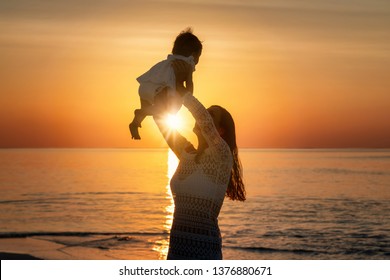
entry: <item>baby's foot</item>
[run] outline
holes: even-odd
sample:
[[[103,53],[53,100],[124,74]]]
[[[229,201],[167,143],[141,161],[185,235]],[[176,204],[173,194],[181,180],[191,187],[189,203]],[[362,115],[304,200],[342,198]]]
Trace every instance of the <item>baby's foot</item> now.
[[[135,123],[133,122],[129,124],[129,128],[132,136],[132,139],[138,140],[142,139],[141,138],[138,131],[138,127],[140,127]]]

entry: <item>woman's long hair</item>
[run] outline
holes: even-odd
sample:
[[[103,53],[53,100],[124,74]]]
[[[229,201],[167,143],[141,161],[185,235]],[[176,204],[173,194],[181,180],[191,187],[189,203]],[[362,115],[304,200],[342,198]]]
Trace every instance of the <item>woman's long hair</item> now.
[[[219,127],[223,129],[224,132],[221,136],[229,146],[232,153],[233,159],[233,164],[229,184],[226,192],[226,196],[233,200],[246,201],[246,193],[243,180],[243,176],[242,167],[238,154],[238,150],[236,140],[235,126],[234,121],[231,115],[227,110],[222,107],[217,105],[211,106],[219,109],[221,113],[221,117]]]

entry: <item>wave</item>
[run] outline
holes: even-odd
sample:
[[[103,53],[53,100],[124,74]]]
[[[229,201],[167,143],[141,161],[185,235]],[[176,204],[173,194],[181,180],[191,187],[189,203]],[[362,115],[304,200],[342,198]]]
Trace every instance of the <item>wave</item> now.
[[[95,235],[106,236],[124,236],[128,235],[141,236],[151,236],[168,235],[168,232],[9,232],[5,233],[0,233],[0,238],[21,238],[34,237],[45,236],[60,237],[64,236],[71,237],[71,236],[78,237],[97,236]]]
[[[268,253],[285,253],[304,254],[316,255],[319,254],[326,254],[329,252],[313,250],[299,249],[280,249],[276,248],[260,247],[244,247],[230,246],[226,246],[226,248],[238,250],[251,251],[251,252]]]
[[[122,195],[129,195],[140,194],[144,194],[144,192],[137,192],[121,191],[117,191],[115,192],[72,192],[60,193],[60,195],[113,195],[111,194],[117,195],[115,194]]]
[[[0,204],[23,203],[45,203],[57,201],[68,201],[74,199],[82,199],[86,196],[106,196],[108,197],[116,195],[131,195],[129,196],[138,195],[143,195],[146,193],[140,192],[69,192],[65,193],[50,194],[48,197],[48,193],[32,193],[21,195],[28,198],[24,199],[20,199],[0,200]],[[149,196],[154,196],[150,199],[154,199],[154,197],[161,198],[161,194],[158,193],[154,195],[149,193]]]
[[[0,200],[0,204],[11,204],[16,203],[20,204],[27,203],[46,203],[56,201],[65,201],[70,199],[65,197],[63,198],[48,198],[26,199],[8,200]]]
[[[369,175],[383,176],[387,176],[390,175],[390,173],[389,172],[381,171],[360,170],[345,169],[339,168],[316,168],[312,170],[317,173],[334,174],[348,175],[350,174]]]
[[[244,247],[230,246],[226,246],[226,248],[237,250],[240,250],[248,252],[253,252],[265,254],[266,253],[272,254],[275,253],[287,254],[304,255],[307,257],[321,257],[321,259],[329,257],[333,259],[337,259],[337,256],[342,259],[348,256],[352,256],[356,259],[370,257],[377,257],[380,259],[385,258],[387,259],[390,254],[387,248],[388,247],[380,248],[340,248],[335,251],[316,250],[304,249],[286,249],[278,248],[256,247]]]

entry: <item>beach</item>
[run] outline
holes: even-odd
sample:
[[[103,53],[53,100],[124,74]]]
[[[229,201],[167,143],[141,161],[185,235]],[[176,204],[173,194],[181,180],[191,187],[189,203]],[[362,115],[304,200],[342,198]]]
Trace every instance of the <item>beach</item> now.
[[[92,252],[91,249],[83,251],[77,249],[78,253],[73,255],[65,251],[61,245],[51,241],[44,240],[40,238],[29,237],[27,238],[8,238],[0,239],[1,257],[2,260],[10,259],[23,260],[41,259],[56,260],[66,260],[87,259],[91,259],[92,257],[97,255],[96,252]],[[99,254],[100,258],[97,259],[108,259],[103,257]]]
[[[24,260],[41,259],[55,257],[56,246],[52,243],[34,239],[32,238],[5,238],[0,240],[0,246],[1,250],[0,255],[2,260],[8,260],[6,259],[15,260]],[[49,255],[44,252],[51,252]],[[57,256],[61,259],[59,255]]]
[[[167,253],[174,206],[169,187],[169,180],[176,168],[177,160],[173,153],[165,149],[16,149],[12,150],[0,150],[0,225],[0,250],[2,259],[85,260],[165,260]],[[243,166],[248,199],[243,203],[226,199],[220,213],[219,220],[223,243],[223,258],[227,260],[337,260],[342,259],[357,260],[390,259],[390,150],[278,150],[242,149],[240,153]]]
[[[102,236],[87,237],[77,238],[80,243],[66,246],[55,241],[64,238],[70,238],[65,236],[57,236],[56,238],[45,236],[31,236],[33,237],[9,238],[4,238],[0,239],[1,260],[11,259],[26,260],[38,259],[55,260],[89,260],[130,259],[136,260],[139,259],[158,259],[158,253],[156,252],[143,250],[143,248],[137,248],[137,246],[133,246],[131,250],[111,250],[101,247],[100,248],[86,247],[84,243],[100,240]],[[125,241],[120,241],[120,237],[116,236],[111,239],[116,239],[120,242],[127,242]]]
[[[40,260],[40,259],[35,257],[31,255],[25,254],[20,254],[12,253],[0,252],[0,259],[3,260]]]

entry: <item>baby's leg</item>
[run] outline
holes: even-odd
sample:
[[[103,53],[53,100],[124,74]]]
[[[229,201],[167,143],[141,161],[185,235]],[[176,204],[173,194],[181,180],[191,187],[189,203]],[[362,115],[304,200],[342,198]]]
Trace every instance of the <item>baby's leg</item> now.
[[[153,115],[157,113],[166,112],[168,108],[168,99],[167,88],[165,88],[155,95],[155,102],[153,110]]]
[[[155,105],[154,105],[159,112],[162,112],[172,114],[176,114],[180,109],[182,105],[182,98],[178,95],[177,94],[173,96],[172,95],[168,93],[167,89],[165,89],[165,90],[157,95],[155,99]]]
[[[141,99],[141,109],[135,113],[139,115],[140,124],[143,121],[146,116],[152,116],[154,113],[155,112],[154,105],[149,102],[145,100]]]
[[[141,99],[141,109],[136,109],[134,112],[134,118],[132,122],[130,123],[129,127],[132,137],[132,139],[136,139],[137,140],[141,139],[140,134],[139,136],[138,128],[142,126],[140,125],[147,115],[150,115],[150,109],[152,106],[148,101]]]

